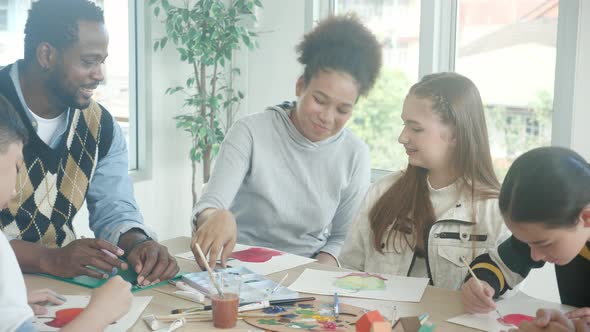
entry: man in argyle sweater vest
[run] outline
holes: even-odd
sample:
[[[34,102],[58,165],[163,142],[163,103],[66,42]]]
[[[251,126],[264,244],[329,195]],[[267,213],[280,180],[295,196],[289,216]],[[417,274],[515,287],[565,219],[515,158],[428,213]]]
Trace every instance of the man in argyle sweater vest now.
[[[70,114],[69,125],[66,138],[55,151],[42,142],[20,107],[19,114],[29,133],[30,141],[24,148],[25,163],[17,184],[17,196],[10,203],[7,209],[0,211],[0,226],[5,232],[25,241],[37,243],[46,247],[61,247],[76,239],[72,224],[74,217],[83,203],[97,163],[109,150],[113,136],[113,120],[108,112],[104,111],[97,102],[92,102],[86,110],[76,110]],[[9,67],[0,72],[0,86],[2,91],[6,91],[9,96],[0,96],[0,98],[7,98],[14,105],[20,104],[9,77],[5,72],[9,71]]]
[[[144,224],[133,196],[133,186],[128,174],[126,142],[120,127],[103,107],[92,100],[93,91],[104,78],[102,65],[107,57],[108,39],[102,10],[88,0],[40,0],[32,3],[25,29],[25,57],[0,71],[0,95],[10,101],[25,124],[30,138],[23,150],[25,165],[20,172],[17,184],[17,194],[5,210],[0,211],[0,228],[9,238],[23,272],[40,272],[65,277],[84,275],[103,279],[118,269],[133,268],[138,274],[137,283],[146,285],[173,277],[179,270],[176,261],[163,246],[152,239],[156,236]],[[77,239],[71,222],[85,200],[88,206],[90,227],[97,239]]]

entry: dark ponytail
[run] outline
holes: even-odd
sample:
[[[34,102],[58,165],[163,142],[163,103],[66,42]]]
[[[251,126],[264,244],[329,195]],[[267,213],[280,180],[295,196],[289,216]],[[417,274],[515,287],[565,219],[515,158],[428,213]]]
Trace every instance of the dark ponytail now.
[[[500,209],[504,218],[515,223],[540,222],[551,228],[571,227],[575,225],[582,209],[590,203],[590,166],[586,160],[574,151],[565,148],[553,147],[544,147],[528,151],[516,159],[508,171],[501,189],[499,200]]]

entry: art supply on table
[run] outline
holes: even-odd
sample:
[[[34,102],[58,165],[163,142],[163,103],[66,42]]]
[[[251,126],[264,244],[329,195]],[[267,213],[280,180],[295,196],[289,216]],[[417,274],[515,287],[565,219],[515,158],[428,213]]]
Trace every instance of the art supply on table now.
[[[237,274],[226,272],[217,272],[211,274],[211,282],[217,285],[220,291],[219,294],[212,294],[210,295],[214,328],[232,328],[236,325],[237,321],[240,298],[241,278],[239,274]]]
[[[484,287],[479,278],[477,277],[472,269],[463,256],[461,256],[460,259],[466,267],[471,276],[472,276],[482,290],[484,289]],[[497,307],[496,306],[495,312],[497,313],[499,320],[501,323],[504,322],[504,316],[501,314],[500,313]],[[508,324],[509,326],[512,324]]]
[[[277,283],[265,276],[254,273],[246,268],[227,268],[225,269],[217,269],[214,271],[231,273],[239,275],[241,279],[240,302],[242,303],[251,302],[258,302],[262,300],[266,300],[270,301],[277,300],[295,299],[299,298],[299,294],[286,287],[277,287]],[[182,280],[208,297],[217,292],[211,284],[208,272],[197,272],[184,275]]]
[[[89,288],[97,288],[101,286],[106,283],[109,279],[98,279],[83,275],[71,278],[64,278],[52,275],[40,273],[38,275],[61,281],[78,285],[83,286]],[[146,286],[141,286],[137,284],[137,279],[138,275],[130,265],[127,270],[118,270],[116,274],[122,277],[126,281],[132,284],[131,292],[136,292],[140,290],[147,289],[160,286],[167,284],[167,281],[163,281],[159,283]],[[182,277],[183,273],[179,271],[172,280],[178,280]]]
[[[338,331],[347,331],[351,332],[355,331],[355,323],[363,314],[363,309],[355,306],[340,303],[340,316],[336,320],[333,315],[333,302],[319,301],[308,301],[306,302],[299,302],[292,305],[288,305],[280,306],[285,310],[279,313],[273,318],[263,318],[243,317],[245,322],[262,330],[268,331],[291,332],[308,330],[323,331],[333,330]],[[265,312],[264,309],[259,311],[250,312],[247,314],[252,315]]]
[[[200,296],[190,292],[182,291],[174,291],[172,292],[157,288],[152,289],[158,292],[164,294],[177,298],[197,303],[203,303],[204,301],[204,295],[200,294]]]
[[[335,318],[338,319],[339,315],[339,301],[338,294],[336,291],[334,294],[334,304],[333,313]]]
[[[220,296],[223,297],[223,292],[215,280],[213,273],[211,269],[208,264],[208,262],[200,247],[199,243],[195,243],[195,246],[200,257],[200,258],[205,266],[212,282]]]
[[[420,278],[383,274],[359,272],[325,271],[323,270],[305,269],[294,282],[289,285],[289,289],[304,293],[331,295],[337,290],[339,297],[350,297],[374,299],[389,301],[421,302],[420,301],[429,282],[429,278]]]
[[[273,294],[281,287],[283,282],[287,279],[288,275],[288,273],[286,273],[281,279],[276,286],[271,292],[271,294]]]
[[[523,320],[534,318],[538,309],[542,308],[558,310],[563,313],[576,309],[574,307],[553,302],[545,301],[531,297],[521,292],[517,293],[509,297],[499,299],[496,304],[500,312],[504,313],[505,317],[514,325],[518,325]],[[462,314],[447,320],[449,322],[485,331],[495,332],[507,330],[510,328],[499,322],[496,314],[491,312],[487,314]],[[518,318],[520,320],[512,320],[511,317]]]
[[[255,273],[262,275],[269,275],[274,273],[291,269],[295,267],[311,263],[317,261],[314,259],[296,255],[270,248],[251,246],[240,244],[236,244],[233,250],[232,255],[228,258],[227,263],[228,267],[239,268],[243,267],[247,268]],[[177,254],[176,257],[192,261],[196,261],[192,251],[182,253]],[[218,263],[220,261],[218,256]]]
[[[300,302],[314,301],[317,299],[314,297],[305,297],[303,298],[280,300],[240,303],[238,310],[240,312],[262,309],[266,308],[270,306],[291,305]],[[204,306],[199,306],[187,308],[180,309],[176,309],[172,310],[172,314],[184,313],[188,312],[205,311],[211,310],[211,305],[206,305]]]

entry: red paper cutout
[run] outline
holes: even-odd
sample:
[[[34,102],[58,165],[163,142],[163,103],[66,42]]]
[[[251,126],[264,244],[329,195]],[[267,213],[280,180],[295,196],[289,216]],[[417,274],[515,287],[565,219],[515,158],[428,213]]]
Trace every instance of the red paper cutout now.
[[[68,324],[78,316],[85,308],[70,308],[68,309],[64,309],[56,311],[56,317],[52,321],[44,323],[47,325],[52,327],[59,328],[63,327]]]
[[[509,315],[505,315],[502,319],[505,323],[512,324],[512,325],[519,326],[521,322],[526,321],[531,321],[535,318],[533,317],[528,315],[520,314],[507,314]],[[498,320],[501,324],[502,322],[499,318]]]
[[[253,247],[245,250],[232,253],[230,257],[241,261],[246,262],[260,263],[269,261],[273,256],[279,256],[283,254],[282,252],[270,249],[264,248]]]

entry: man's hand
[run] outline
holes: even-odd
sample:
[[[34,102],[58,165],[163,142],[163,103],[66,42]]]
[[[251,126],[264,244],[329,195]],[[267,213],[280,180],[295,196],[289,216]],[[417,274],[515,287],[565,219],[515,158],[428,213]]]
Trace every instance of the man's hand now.
[[[98,279],[107,278],[112,271],[114,267],[125,270],[128,265],[114,256],[120,256],[124,253],[122,249],[102,239],[82,239],[73,241],[62,248],[48,249],[43,252],[43,257],[41,257],[41,271],[50,274],[65,278],[86,275]],[[104,272],[97,271],[86,266],[91,266]],[[111,252],[112,256],[104,251]]]
[[[202,212],[199,216],[197,231],[193,235],[191,243],[191,249],[196,259],[197,264],[203,269],[208,262],[202,262],[196,249],[197,242],[205,255],[209,254],[209,260],[208,264],[213,269],[215,266],[221,250],[221,265],[225,268],[227,259],[229,258],[236,243],[237,234],[237,230],[235,218],[229,210],[215,209],[209,209]]]
[[[42,315],[47,314],[48,310],[45,307],[46,304],[60,305],[64,303],[61,296],[57,294],[57,293],[50,289],[40,289],[27,292],[27,301],[29,305],[32,309],[35,315]]]
[[[128,262],[132,265],[136,273],[138,273],[137,283],[144,286],[173,278],[178,272],[179,268],[175,258],[170,255],[166,247],[153,240],[148,240],[133,247],[127,257]]]

